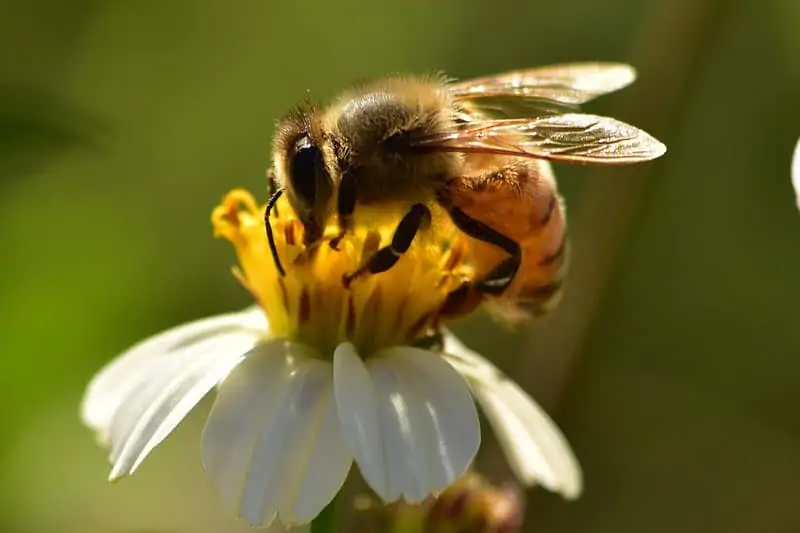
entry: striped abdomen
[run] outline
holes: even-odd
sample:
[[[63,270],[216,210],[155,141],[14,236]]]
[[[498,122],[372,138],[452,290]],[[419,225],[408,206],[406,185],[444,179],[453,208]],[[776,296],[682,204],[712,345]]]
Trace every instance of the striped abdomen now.
[[[505,165],[492,172],[484,172],[478,177],[461,180],[452,191],[453,202],[469,215],[483,222],[519,243],[522,250],[522,263],[514,279],[499,296],[487,297],[488,307],[506,321],[516,323],[530,317],[544,314],[557,303],[564,281],[568,255],[564,206],[555,182],[550,165],[544,161],[532,159],[504,159]],[[471,238],[472,255],[480,273],[486,274],[508,255],[494,246]],[[480,162],[484,168],[492,162],[487,159]]]

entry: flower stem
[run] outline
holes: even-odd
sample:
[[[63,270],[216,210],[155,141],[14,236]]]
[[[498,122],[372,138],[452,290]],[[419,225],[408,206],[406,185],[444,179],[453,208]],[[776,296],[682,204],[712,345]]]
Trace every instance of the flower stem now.
[[[337,516],[337,505],[341,491],[334,498],[320,513],[317,517],[313,519],[310,525],[310,533],[334,533],[338,531]]]

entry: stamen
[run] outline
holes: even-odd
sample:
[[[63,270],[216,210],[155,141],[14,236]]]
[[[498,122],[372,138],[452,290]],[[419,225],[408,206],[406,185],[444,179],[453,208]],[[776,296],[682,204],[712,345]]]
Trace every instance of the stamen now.
[[[432,313],[428,312],[419,317],[416,322],[413,323],[407,332],[406,337],[408,342],[412,342],[418,339],[420,332],[422,332],[424,327],[427,325],[431,318]]]
[[[460,246],[456,245],[450,247],[444,267],[444,271],[452,271],[457,267],[459,263],[463,261],[465,253],[464,246]]]
[[[399,303],[395,316],[395,329],[401,329],[403,325],[404,314],[406,305],[408,301],[408,296],[404,296]]]
[[[309,292],[307,287],[302,287],[299,302],[298,318],[298,322],[301,326],[309,322],[311,314],[311,304]]]
[[[296,244],[295,231],[295,224],[287,224],[284,231],[286,243],[289,246],[293,246]]]
[[[251,295],[256,303],[261,304],[260,296],[256,290],[254,290],[244,274],[242,272],[240,268],[235,266],[231,270],[233,275],[236,279]]]
[[[365,263],[371,255],[372,256],[380,248],[381,236],[379,232],[371,229],[366,235],[362,249],[360,260],[360,264]]]
[[[346,331],[347,337],[352,339],[355,333],[357,322],[357,316],[352,297],[348,295],[347,306]]]
[[[285,311],[287,315],[291,314],[291,309],[287,289],[283,278],[277,278],[277,284],[280,290],[281,298]]]
[[[247,193],[238,191],[229,195],[213,216],[215,231],[235,244],[242,270],[239,279],[267,313],[273,333],[297,341],[331,348],[330,353],[341,342],[349,341],[357,345],[360,353],[368,354],[381,347],[414,342],[431,331],[444,318],[459,316],[465,309],[474,309],[476,273],[470,264],[469,249],[461,233],[445,224],[436,224],[419,230],[415,238],[391,267],[379,273],[362,267],[380,250],[390,248],[398,222],[396,212],[381,210],[357,212],[350,228],[343,238],[335,221],[321,230],[320,237],[310,244],[305,242],[302,225],[285,196],[271,197],[272,210],[268,204],[263,211]],[[348,285],[347,276],[359,271],[360,278]],[[338,250],[331,248],[330,241],[338,239]]]

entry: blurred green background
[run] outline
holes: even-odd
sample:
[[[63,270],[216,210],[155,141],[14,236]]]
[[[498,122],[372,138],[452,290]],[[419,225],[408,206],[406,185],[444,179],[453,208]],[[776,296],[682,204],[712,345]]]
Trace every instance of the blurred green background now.
[[[246,306],[249,297],[228,273],[235,257],[227,243],[211,239],[209,212],[229,188],[243,185],[265,199],[269,147],[274,119],[307,93],[322,101],[353,81],[394,72],[443,72],[462,78],[528,66],[578,60],[627,61],[640,70],[637,85],[587,106],[644,128],[669,145],[667,155],[655,163],[622,169],[556,168],[571,215],[575,260],[569,292],[559,310],[531,331],[508,333],[479,316],[456,328],[475,348],[493,356],[545,404],[567,433],[584,467],[587,492],[571,505],[539,490],[529,495],[528,532],[612,533],[800,532],[800,313],[800,221],[788,175],[792,148],[800,132],[800,3],[786,0],[617,0],[406,2],[321,1],[279,2],[36,0],[1,0],[0,7],[0,240],[3,252],[0,301],[0,532],[168,531],[193,532],[247,531],[223,512],[199,468],[198,436],[204,413],[196,412],[144,465],[139,474],[112,487],[104,454],[77,419],[84,385],[101,365],[135,341],[179,322]],[[506,478],[505,465],[489,439],[479,464],[498,482]]]

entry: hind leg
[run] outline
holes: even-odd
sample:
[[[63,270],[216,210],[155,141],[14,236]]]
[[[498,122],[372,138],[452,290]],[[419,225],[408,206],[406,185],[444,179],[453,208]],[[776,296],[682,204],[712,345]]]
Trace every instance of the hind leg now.
[[[502,261],[497,265],[482,279],[476,282],[475,287],[481,293],[492,295],[499,295],[512,283],[520,267],[522,258],[522,251],[519,243],[469,215],[440,194],[439,202],[448,212],[453,222],[459,230],[471,237],[496,246],[508,253],[510,257]]]

